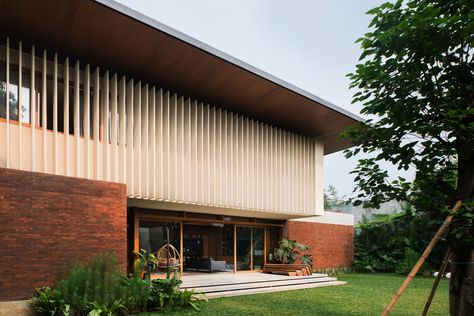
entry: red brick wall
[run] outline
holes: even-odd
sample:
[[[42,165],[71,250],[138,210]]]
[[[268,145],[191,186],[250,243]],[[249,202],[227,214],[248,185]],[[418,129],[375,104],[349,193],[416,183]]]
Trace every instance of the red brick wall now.
[[[106,251],[114,252],[125,272],[127,244],[126,239],[126,187],[122,184],[104,182],[0,168],[0,301],[23,299],[31,297],[33,288],[46,285],[54,285],[60,275],[65,264],[72,259],[86,260],[95,254]]]
[[[296,241],[307,245],[311,247],[311,252],[313,256],[313,267],[317,269],[320,268],[346,267],[352,265],[354,256],[354,230],[353,226],[346,225],[326,224],[310,222],[293,221],[289,221],[285,224],[284,231],[284,235],[296,240]]]

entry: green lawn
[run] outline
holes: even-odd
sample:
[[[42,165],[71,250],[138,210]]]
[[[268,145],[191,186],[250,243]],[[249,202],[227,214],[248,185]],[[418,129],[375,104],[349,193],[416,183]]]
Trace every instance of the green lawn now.
[[[201,311],[196,312],[191,309],[186,309],[166,314],[175,315],[211,315],[215,316],[228,315],[274,315],[278,316],[289,315],[379,315],[403,280],[403,276],[386,274],[348,274],[338,279],[348,281],[347,285],[301,290],[216,299],[209,300],[209,302],[202,304]],[[396,306],[391,315],[420,315],[434,280],[434,278],[426,278],[420,277],[414,279]],[[448,315],[448,280],[443,279],[432,304],[429,315]],[[151,313],[146,315],[159,315],[160,313]]]

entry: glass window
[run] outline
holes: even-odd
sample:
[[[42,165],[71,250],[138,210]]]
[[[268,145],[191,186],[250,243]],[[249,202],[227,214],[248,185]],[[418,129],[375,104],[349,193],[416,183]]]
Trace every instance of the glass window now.
[[[166,244],[166,227],[170,228],[169,229],[170,244],[179,250],[180,246],[180,227],[179,223],[164,222],[146,221],[140,221],[139,226],[139,245],[140,249],[144,249],[150,253],[156,253],[160,248]]]

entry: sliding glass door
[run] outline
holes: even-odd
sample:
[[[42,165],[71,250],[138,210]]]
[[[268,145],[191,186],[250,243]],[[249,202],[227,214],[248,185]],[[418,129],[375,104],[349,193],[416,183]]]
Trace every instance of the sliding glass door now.
[[[265,229],[261,227],[253,227],[252,230],[252,270],[263,270],[264,263],[265,259],[265,242],[264,233]]]
[[[252,245],[251,240],[252,237],[251,232],[251,227],[245,227],[237,226],[236,229],[236,271],[245,271],[251,269],[251,253],[252,255],[251,248]]]
[[[265,228],[261,227],[256,227],[236,226],[236,271],[262,270],[265,262]]]

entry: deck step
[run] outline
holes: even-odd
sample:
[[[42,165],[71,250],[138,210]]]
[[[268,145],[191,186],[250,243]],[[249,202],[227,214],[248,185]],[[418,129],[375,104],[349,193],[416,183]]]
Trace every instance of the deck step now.
[[[215,298],[235,296],[246,295],[275,292],[294,290],[298,290],[323,287],[347,284],[343,281],[328,281],[326,282],[310,283],[305,284],[293,285],[274,287],[268,287],[252,289],[244,289],[232,291],[225,291],[219,292],[205,293],[206,297],[210,299]]]
[[[327,274],[315,274],[307,276],[289,276],[269,274],[239,275],[204,276],[191,279],[184,279],[184,283],[180,286],[182,290],[189,289],[193,289],[197,292],[204,293],[208,298],[212,298],[253,294],[313,288],[335,285],[345,284],[345,282],[338,281],[336,278],[327,276]]]
[[[308,276],[294,276],[272,275],[267,274],[262,277],[257,275],[250,280],[249,279],[241,280],[236,279],[218,280],[211,281],[211,280],[188,282],[185,281],[181,286],[182,289],[191,288],[197,288],[218,286],[235,285],[245,285],[259,283],[278,282],[282,281],[303,280],[318,280],[329,277],[327,274],[315,274]]]
[[[192,287],[198,292],[209,293],[229,291],[233,291],[245,289],[271,288],[274,287],[283,287],[295,285],[311,284],[337,281],[336,278],[325,277],[323,278],[301,279],[283,280],[279,281],[257,282],[250,282],[243,284],[232,284],[222,285]]]

